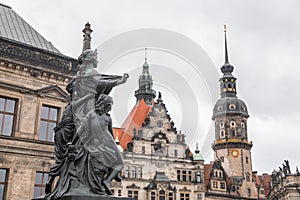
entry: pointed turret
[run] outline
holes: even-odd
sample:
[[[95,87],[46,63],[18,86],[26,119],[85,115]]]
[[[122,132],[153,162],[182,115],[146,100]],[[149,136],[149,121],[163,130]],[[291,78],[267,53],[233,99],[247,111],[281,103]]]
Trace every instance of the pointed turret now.
[[[89,49],[91,49],[91,34],[93,30],[92,31],[91,26],[89,22],[88,21],[85,25],[85,27],[82,32],[84,33],[83,38],[84,38],[83,41],[83,47],[82,51]]]
[[[135,91],[135,96],[137,99],[137,106],[141,99],[144,99],[147,105],[152,105],[152,102],[156,95],[155,96],[155,92],[153,89],[153,81],[149,71],[149,65],[147,62],[147,48],[145,48],[145,63],[143,64],[143,68],[142,73],[139,78],[139,89]]]
[[[220,80],[221,97],[235,97],[236,95],[236,79],[232,74],[234,67],[229,63],[228,52],[227,44],[226,29],[226,25],[224,25],[225,43],[225,62],[224,64],[221,68],[222,74],[223,72],[223,76]]]

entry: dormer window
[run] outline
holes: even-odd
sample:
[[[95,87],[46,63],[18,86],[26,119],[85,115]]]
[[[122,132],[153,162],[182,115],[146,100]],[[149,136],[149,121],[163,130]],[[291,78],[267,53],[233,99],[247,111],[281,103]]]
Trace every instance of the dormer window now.
[[[221,111],[223,108],[220,104],[217,108],[218,111]]]
[[[230,104],[229,107],[230,110],[233,110],[237,107],[233,104]]]

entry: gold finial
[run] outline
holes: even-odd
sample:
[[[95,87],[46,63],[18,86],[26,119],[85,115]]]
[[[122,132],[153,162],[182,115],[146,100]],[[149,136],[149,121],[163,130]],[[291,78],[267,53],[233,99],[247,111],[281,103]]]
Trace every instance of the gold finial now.
[[[226,24],[224,24],[224,31],[226,34],[226,28],[227,30]]]

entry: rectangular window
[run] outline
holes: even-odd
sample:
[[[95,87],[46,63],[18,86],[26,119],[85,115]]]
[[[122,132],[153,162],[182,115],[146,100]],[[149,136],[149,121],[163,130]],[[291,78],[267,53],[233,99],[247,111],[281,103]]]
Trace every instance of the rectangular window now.
[[[0,200],[5,200],[7,185],[8,170],[6,169],[0,169]]]
[[[125,178],[129,178],[129,166],[125,166]]]
[[[137,177],[138,179],[142,179],[142,167],[137,167]]]
[[[174,156],[177,157],[178,157],[178,151],[176,150],[174,150]]]
[[[140,153],[145,154],[145,146],[142,146],[142,152]]]
[[[197,194],[197,200],[202,200],[202,198],[201,194]]]
[[[121,189],[118,189],[118,196],[121,196]]]
[[[249,160],[247,156],[246,159],[246,164],[248,164]]]
[[[133,196],[135,200],[138,200],[138,191],[134,191],[134,196]]]
[[[11,99],[3,97],[0,97],[0,135],[12,136],[14,122],[15,114],[16,100]]]
[[[133,191],[132,190],[128,190],[128,197],[133,197]]]
[[[182,181],[186,182],[187,180],[187,171],[183,170],[182,173]]]
[[[192,172],[190,171],[188,171],[188,182],[192,182]]]
[[[189,200],[189,193],[180,193],[180,200]]]
[[[225,183],[224,182],[220,182],[220,187],[221,189],[225,189]]]
[[[114,189],[111,189],[112,194],[114,195]]]
[[[196,173],[196,181],[197,183],[201,183],[201,173],[202,172],[198,171]]]
[[[128,190],[128,197],[134,197],[134,200],[138,200],[138,191],[134,190],[135,191],[131,190]]]
[[[220,158],[221,163],[222,162],[224,162],[224,157],[222,155]]]
[[[42,172],[36,172],[35,176],[34,193],[34,198],[41,196],[45,194],[45,185],[48,179],[48,173]]]
[[[177,181],[181,181],[181,171],[179,170],[177,170]]]
[[[149,199],[153,200],[156,200],[155,192],[151,192],[151,198]]]
[[[132,179],[136,178],[136,170],[135,166],[131,166],[131,178],[134,178]]]
[[[174,197],[173,192],[169,192],[168,195],[168,200],[174,200]]]
[[[218,183],[215,181],[213,181],[213,188],[218,188]]]
[[[53,129],[56,125],[58,122],[58,108],[51,107],[49,106],[43,105],[42,108],[41,112],[40,127],[40,140],[53,142],[54,140],[54,133]]]

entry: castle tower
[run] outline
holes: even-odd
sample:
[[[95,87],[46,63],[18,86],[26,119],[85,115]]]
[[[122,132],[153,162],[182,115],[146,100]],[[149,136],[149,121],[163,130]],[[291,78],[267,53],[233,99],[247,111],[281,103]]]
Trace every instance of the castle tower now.
[[[153,89],[153,81],[149,71],[149,65],[147,62],[147,48],[145,48],[145,62],[143,65],[143,69],[142,73],[139,78],[139,89],[135,91],[135,96],[137,99],[137,101],[136,106],[141,100],[143,98],[147,105],[152,105],[152,102],[156,95],[155,96],[155,92]]]
[[[215,125],[215,140],[213,146],[212,146],[215,152],[215,160],[220,161],[227,174],[230,178],[234,188],[241,196],[254,198],[257,197],[257,190],[253,181],[252,172],[252,163],[251,154],[252,142],[248,141],[247,125],[248,113],[246,105],[242,100],[237,97],[237,90],[236,79],[232,74],[234,67],[229,62],[227,47],[226,26],[225,27],[225,62],[221,69],[223,75],[220,79],[220,92],[221,98],[216,103],[214,107],[212,120],[213,118]]]

